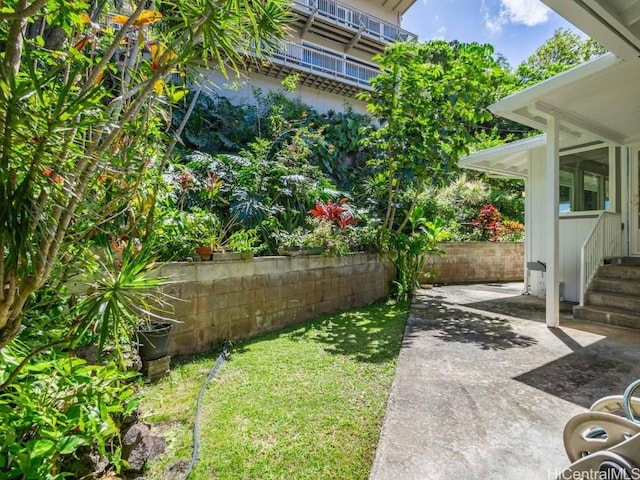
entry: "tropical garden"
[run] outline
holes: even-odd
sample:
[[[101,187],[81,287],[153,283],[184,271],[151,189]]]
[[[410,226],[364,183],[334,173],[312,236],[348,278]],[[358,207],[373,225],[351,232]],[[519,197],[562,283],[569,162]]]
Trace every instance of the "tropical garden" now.
[[[195,246],[270,256],[290,249],[319,246],[328,254],[344,255],[356,249],[388,254],[398,269],[395,297],[405,301],[415,288],[425,254],[437,251],[437,243],[449,239],[518,240],[523,229],[522,185],[459,172],[455,161],[468,151],[532,134],[491,117],[485,106],[507,94],[602,52],[598,46],[562,31],[514,71],[487,45],[433,42],[395,44],[377,59],[382,73],[373,80],[374,90],[360,96],[369,105],[369,116],[350,111],[321,113],[287,96],[297,78],[286,78],[280,92],[254,91],[254,102],[241,106],[201,88],[204,66],[232,76],[283,39],[288,4],[283,0],[167,1],[122,3],[109,1],[9,0],[0,6],[0,345],[0,479],[79,478],[92,473],[73,469],[74,461],[89,455],[106,460],[105,477],[127,470],[122,457],[121,431],[137,414],[141,397],[134,369],[134,332],[140,323],[165,317],[167,300],[157,289],[169,280],[152,274],[159,261],[196,260]],[[363,393],[358,414],[345,420],[354,432],[363,430],[370,451],[393,369],[393,351],[400,347],[402,303],[319,320],[315,329],[282,333],[293,342],[308,340],[307,356],[319,355],[316,346],[353,334],[370,354],[366,368],[350,369],[351,378],[379,379],[380,391]],[[305,382],[341,365],[342,359],[360,358],[361,352],[345,349],[329,370],[320,358]],[[337,370],[326,382],[336,393],[336,406],[343,406]],[[345,461],[343,478],[361,478],[363,469]],[[366,429],[352,426],[370,407],[374,418]],[[316,465],[297,477],[321,476],[322,465]],[[244,462],[231,445],[231,470]],[[280,466],[271,476],[280,478],[289,468]],[[246,344],[247,359],[260,346]],[[339,330],[346,321],[359,332]],[[293,448],[292,464],[303,454]],[[311,438],[308,445],[319,445],[322,439]],[[162,401],[148,408],[162,410]],[[214,443],[225,433],[218,429]]]

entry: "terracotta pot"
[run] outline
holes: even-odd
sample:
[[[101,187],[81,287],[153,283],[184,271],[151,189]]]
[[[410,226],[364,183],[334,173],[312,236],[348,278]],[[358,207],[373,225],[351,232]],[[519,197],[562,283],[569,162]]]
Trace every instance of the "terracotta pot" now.
[[[211,259],[212,253],[212,247],[210,246],[198,246],[200,247],[195,247],[196,252],[200,255],[201,259],[205,261]]]

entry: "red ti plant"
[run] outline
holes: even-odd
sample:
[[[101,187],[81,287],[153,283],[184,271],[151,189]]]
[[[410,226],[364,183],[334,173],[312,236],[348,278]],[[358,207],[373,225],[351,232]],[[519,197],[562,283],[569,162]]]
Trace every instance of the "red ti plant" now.
[[[473,227],[480,230],[482,240],[489,240],[493,242],[500,241],[498,236],[500,228],[502,227],[501,216],[500,212],[491,204],[488,204],[480,209],[478,219],[474,219],[472,222]]]
[[[330,200],[325,204],[316,204],[314,208],[309,212],[315,217],[335,224],[344,230],[349,225],[354,224],[357,220],[350,211],[348,207],[345,206],[347,199],[342,199],[339,203],[335,203]]]

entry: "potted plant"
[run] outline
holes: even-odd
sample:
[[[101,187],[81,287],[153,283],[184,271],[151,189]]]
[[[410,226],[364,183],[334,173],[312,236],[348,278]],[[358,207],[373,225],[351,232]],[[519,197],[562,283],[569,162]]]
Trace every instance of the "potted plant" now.
[[[168,351],[169,339],[172,323],[168,322],[145,322],[140,324],[136,332],[136,341],[140,358],[144,361],[152,361],[167,356]]]
[[[219,246],[218,238],[220,235],[220,224],[218,218],[214,215],[199,209],[195,210],[188,214],[188,221],[185,229],[187,238],[192,244],[195,250],[202,260],[211,260],[212,254]]]
[[[100,263],[100,270],[94,273],[85,294],[79,299],[78,311],[81,318],[87,321],[79,332],[79,336],[89,335],[97,337],[99,353],[101,357],[107,346],[123,364],[130,342],[135,346],[143,345],[164,348],[164,353],[151,355],[166,355],[167,340],[172,320],[167,316],[170,310],[168,301],[171,297],[163,292],[163,288],[170,283],[170,279],[156,274],[160,265],[155,262],[153,241],[148,240],[142,243],[129,241],[123,246],[119,260],[110,255],[106,261]],[[145,340],[137,332],[162,332],[165,337],[150,337]],[[142,348],[141,355],[146,351]]]
[[[307,254],[312,255],[316,255],[328,252],[335,255],[343,255],[348,253],[349,249],[344,232],[335,227],[333,223],[321,218],[312,218],[310,222],[312,229],[310,233],[304,238],[304,247]]]
[[[230,250],[235,251],[240,253],[240,257],[244,260],[253,258],[255,245],[259,242],[259,238],[255,229],[250,229],[248,230],[241,230],[233,233],[229,238],[228,245]]]
[[[302,254],[302,249],[305,239],[309,232],[304,230],[301,226],[290,232],[283,231],[278,233],[278,254],[285,256],[296,256]]]

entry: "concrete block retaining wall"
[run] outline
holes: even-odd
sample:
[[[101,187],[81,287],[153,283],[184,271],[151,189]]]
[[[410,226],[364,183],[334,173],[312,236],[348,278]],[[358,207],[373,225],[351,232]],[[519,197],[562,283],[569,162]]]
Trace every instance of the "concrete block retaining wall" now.
[[[173,301],[174,318],[180,322],[172,326],[169,349],[170,355],[195,353],[209,349],[214,343],[227,339],[243,339],[279,329],[324,314],[372,303],[389,295],[391,281],[395,275],[392,265],[375,255],[356,254],[342,257],[312,256],[286,257],[259,257],[249,260],[171,263],[161,269],[160,275],[173,277],[179,282],[167,288],[167,292],[180,300]]]
[[[431,283],[461,283],[524,281],[524,243],[520,242],[516,243],[510,242],[447,242],[439,245],[445,252],[444,256],[429,255],[425,263],[425,269],[432,267],[437,268],[438,272],[436,279]]]

